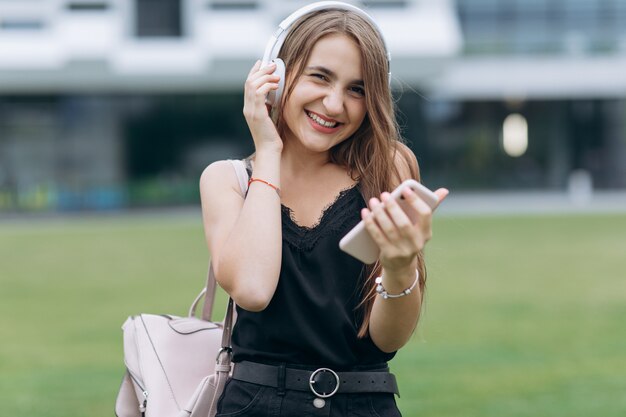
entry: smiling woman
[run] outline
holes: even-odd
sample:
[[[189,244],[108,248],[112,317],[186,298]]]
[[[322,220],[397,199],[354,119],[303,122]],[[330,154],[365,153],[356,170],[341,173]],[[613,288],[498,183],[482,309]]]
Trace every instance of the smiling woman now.
[[[286,102],[283,111],[286,127],[283,137],[283,147],[299,146],[303,148],[300,152],[312,151],[319,152],[327,151],[351,136],[361,126],[366,114],[366,106],[363,89],[361,56],[357,43],[347,36],[342,34],[324,36],[314,46],[303,73],[295,82],[291,94],[291,99]]]
[[[350,410],[357,415],[399,416],[394,396],[399,391],[387,363],[408,340],[417,325],[426,277],[422,251],[431,234],[432,210],[411,190],[404,196],[419,214],[413,222],[387,193],[408,178],[420,179],[416,158],[402,142],[397,127],[389,81],[389,57],[381,34],[375,22],[363,11],[345,3],[323,2],[309,5],[284,20],[261,60],[252,67],[245,84],[243,111],[257,152],[244,161],[218,161],[205,169],[200,182],[205,235],[217,281],[238,305],[237,321],[232,336],[234,371],[217,406],[217,416],[291,416],[323,412],[329,416],[343,416]],[[375,264],[367,265],[339,250],[339,240],[362,219],[381,252]],[[245,166],[249,178],[247,191],[240,192],[237,170]],[[379,283],[392,297],[379,297],[376,288]],[[448,190],[436,191],[441,202]]]

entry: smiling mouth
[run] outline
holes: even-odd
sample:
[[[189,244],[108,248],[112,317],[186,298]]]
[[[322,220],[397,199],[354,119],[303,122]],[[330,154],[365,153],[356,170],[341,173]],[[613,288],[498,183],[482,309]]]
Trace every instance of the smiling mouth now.
[[[305,112],[309,118],[317,124],[324,127],[329,128],[333,128],[339,125],[340,123],[335,121],[333,122],[327,121],[323,119],[319,116],[311,112],[307,111],[305,111]]]

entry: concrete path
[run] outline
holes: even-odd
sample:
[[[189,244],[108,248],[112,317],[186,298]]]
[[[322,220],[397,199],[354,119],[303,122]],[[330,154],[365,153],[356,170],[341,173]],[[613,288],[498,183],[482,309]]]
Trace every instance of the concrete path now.
[[[440,215],[505,215],[528,214],[555,214],[578,213],[626,213],[626,192],[595,192],[591,194],[572,195],[564,192],[479,192],[473,193],[467,192],[451,193],[438,210]]]
[[[626,214],[626,191],[614,192],[595,192],[591,194],[575,196],[566,193],[552,192],[453,192],[438,209],[437,216],[482,216],[505,215],[580,214],[585,213],[615,213]],[[53,220],[64,220],[99,218],[124,218],[128,219],[137,218],[162,217],[185,219],[196,219],[201,223],[201,214],[199,205],[186,207],[139,209],[100,211],[65,212],[57,213],[0,213],[0,224],[37,222]]]

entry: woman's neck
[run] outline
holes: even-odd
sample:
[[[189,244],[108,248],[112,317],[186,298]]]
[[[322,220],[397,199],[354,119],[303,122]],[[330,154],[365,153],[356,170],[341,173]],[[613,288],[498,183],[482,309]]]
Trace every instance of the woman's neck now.
[[[321,169],[327,167],[330,162],[330,152],[313,152],[304,148],[296,143],[286,141],[283,146],[281,161],[282,169],[288,173],[297,177],[304,175],[309,176],[319,173]]]

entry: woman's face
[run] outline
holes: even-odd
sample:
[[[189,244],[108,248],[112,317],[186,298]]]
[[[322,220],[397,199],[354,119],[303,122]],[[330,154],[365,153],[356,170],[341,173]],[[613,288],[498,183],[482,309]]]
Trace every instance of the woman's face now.
[[[363,82],[361,57],[358,45],[348,36],[341,34],[333,34],[321,38],[314,46],[301,76],[296,80],[292,93],[286,101],[283,113],[287,128],[285,140],[297,140],[307,149],[318,152],[324,152],[348,138],[360,127],[366,115],[365,91]]]

